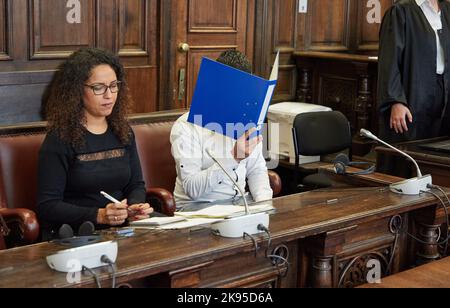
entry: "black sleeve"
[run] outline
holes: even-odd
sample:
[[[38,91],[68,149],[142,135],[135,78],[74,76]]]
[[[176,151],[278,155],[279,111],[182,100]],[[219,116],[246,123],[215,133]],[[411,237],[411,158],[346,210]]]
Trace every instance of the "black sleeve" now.
[[[38,214],[41,220],[51,224],[69,224],[73,226],[79,225],[86,221],[90,221],[96,224],[97,220],[98,208],[87,208],[64,202],[64,195],[66,187],[68,173],[73,155],[69,146],[63,144],[61,140],[53,134],[48,134],[39,152],[38,173]]]
[[[133,133],[131,144],[126,148],[129,152],[130,158],[130,164],[131,176],[130,181],[125,190],[124,193],[128,201],[129,205],[144,203],[146,199],[146,190],[141,168],[140,161],[135,140],[135,137]]]
[[[402,75],[403,55],[405,47],[405,14],[401,6],[395,5],[386,13],[381,26],[380,34],[378,86],[379,108],[381,112],[388,110],[394,102],[399,102],[408,106],[408,104],[402,82]]]

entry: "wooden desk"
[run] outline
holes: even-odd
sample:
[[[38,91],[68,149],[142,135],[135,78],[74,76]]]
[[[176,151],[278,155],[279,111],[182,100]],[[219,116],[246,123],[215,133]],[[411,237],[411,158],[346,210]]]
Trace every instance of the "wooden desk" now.
[[[288,272],[286,266],[275,267],[265,256],[268,241],[265,235],[256,235],[259,249],[256,253],[251,239],[226,239],[211,234],[209,230],[190,231],[176,231],[144,233],[136,237],[119,241],[119,253],[117,263],[117,283],[122,286],[203,287],[351,287],[366,283],[366,265],[369,260],[377,259],[385,268],[390,257],[394,252],[393,273],[404,270],[426,255],[436,258],[434,241],[436,237],[435,230],[424,229],[421,223],[435,224],[436,202],[431,196],[402,196],[394,194],[385,189],[370,187],[354,188],[345,187],[334,190],[312,192],[280,198],[272,201],[277,211],[271,215],[270,228],[272,236],[272,242],[269,252],[278,251],[289,260],[290,266]],[[79,283],[69,283],[66,274],[54,272],[46,264],[45,257],[61,249],[54,244],[44,243],[28,247],[19,248],[0,252],[0,287],[96,287],[90,275],[81,275]],[[404,235],[400,236],[398,248],[392,252],[394,237],[389,228],[391,220],[396,216],[401,217],[409,230],[431,245],[415,245]],[[103,286],[111,286],[111,277],[107,267],[97,270]]]
[[[440,141],[448,138],[436,138],[438,139],[422,140],[405,143],[398,145],[398,149],[402,150],[416,159],[423,174],[429,174],[433,175],[433,180],[436,185],[440,185],[446,187],[450,187],[450,154],[422,149],[420,145],[436,141]],[[411,174],[415,174],[415,167],[405,158],[395,151],[386,147],[377,147],[376,150],[379,157],[379,161],[385,156],[401,157],[395,162],[401,165],[399,169],[410,170]],[[393,175],[404,176],[401,174],[395,174]]]
[[[450,258],[446,258],[429,264],[418,267],[414,269],[393,275],[382,280],[380,284],[370,284],[362,286],[361,288],[450,288]]]

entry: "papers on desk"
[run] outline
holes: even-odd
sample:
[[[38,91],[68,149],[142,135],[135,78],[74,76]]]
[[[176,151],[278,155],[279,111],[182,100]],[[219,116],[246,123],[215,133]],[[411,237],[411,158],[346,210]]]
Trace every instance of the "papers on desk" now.
[[[200,218],[194,218],[190,219],[184,219],[184,221],[176,223],[159,226],[158,229],[167,230],[178,230],[204,226],[208,227],[212,224],[224,220],[222,219]]]
[[[138,227],[167,230],[178,230],[196,227],[209,227],[209,225],[219,222],[227,218],[243,215],[245,212],[245,206],[220,205],[216,205],[194,212],[177,212],[175,217],[169,217],[174,220],[172,221],[168,218],[160,218],[156,217],[141,221],[132,223],[132,226]],[[251,213],[267,212],[274,209],[271,202],[255,205],[249,207]],[[153,223],[149,225],[148,220]],[[159,224],[153,222],[157,220]]]
[[[177,223],[177,222],[186,221],[186,218],[179,216],[175,216],[177,217],[153,217],[148,219],[137,221],[131,222],[130,225],[135,227],[146,226],[154,227],[159,226],[170,224]]]
[[[238,216],[245,213],[245,206],[220,205],[215,205],[198,211],[192,212],[179,212],[175,214],[175,215],[187,218],[198,218],[221,219],[230,218],[234,216]],[[262,212],[269,211],[274,209],[271,203],[265,203],[248,207],[251,213],[257,213]]]

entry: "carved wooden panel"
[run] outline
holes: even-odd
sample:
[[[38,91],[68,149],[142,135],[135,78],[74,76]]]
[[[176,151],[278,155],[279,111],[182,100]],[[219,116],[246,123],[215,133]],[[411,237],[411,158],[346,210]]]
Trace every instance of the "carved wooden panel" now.
[[[31,3],[30,25],[31,29],[30,42],[31,47],[30,54],[30,59],[52,59],[68,57],[73,51],[83,47],[95,47],[95,40],[96,24],[94,15],[95,9],[95,0],[89,0],[64,1],[58,0],[33,0]]]
[[[9,24],[8,19],[9,21],[8,6],[8,1],[6,0],[0,0],[0,60],[5,60],[9,59],[8,53],[9,51]]]
[[[374,51],[378,50],[379,34],[382,19],[385,13],[388,9],[393,3],[393,0],[380,0],[376,1],[372,0],[368,0],[364,1],[357,1],[358,9],[357,7],[358,12],[357,17],[358,21],[357,26],[357,51]]]
[[[147,49],[147,33],[149,33],[148,24],[148,12],[147,8],[148,2],[144,0],[120,0],[119,7],[119,28],[118,32],[119,42],[119,56],[145,56],[148,54]]]
[[[379,262],[381,273],[381,277],[384,277],[384,273],[385,273],[389,263],[389,259],[391,255],[391,249],[385,248],[378,251],[367,254],[361,255],[351,258],[344,260],[339,260],[338,265],[339,273],[339,277],[338,288],[352,288],[368,283],[368,279],[373,278],[370,272],[374,269],[373,264],[371,267],[372,262]]]
[[[295,43],[296,33],[297,16],[296,12],[297,4],[297,0],[286,0],[282,1],[275,1],[274,4],[275,8],[274,29],[274,44],[275,48],[274,52],[279,49],[286,51],[294,51],[296,42]]]
[[[320,79],[319,104],[331,107],[332,109],[341,111],[351,123],[353,130],[356,123],[356,117],[355,106],[358,90],[358,81],[354,79],[337,76],[332,76],[324,74]]]
[[[236,32],[237,19],[238,0],[223,0],[219,1],[215,0],[189,0],[189,23],[188,27],[190,32],[213,32],[217,31],[222,32]]]
[[[306,35],[307,39],[306,45],[306,49],[322,51],[345,51],[349,49],[350,39],[349,29],[350,17],[350,0],[317,0],[308,2],[309,10],[307,17]]]

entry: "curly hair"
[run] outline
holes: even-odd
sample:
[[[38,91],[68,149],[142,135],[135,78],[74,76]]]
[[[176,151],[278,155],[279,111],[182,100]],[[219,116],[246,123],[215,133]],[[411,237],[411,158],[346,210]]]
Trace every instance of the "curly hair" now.
[[[86,119],[84,110],[83,95],[86,81],[91,77],[92,71],[97,66],[107,64],[115,71],[118,81],[122,81],[120,90],[118,94],[117,100],[111,115],[107,117],[107,121],[114,134],[118,137],[122,144],[127,145],[131,141],[132,132],[127,120],[127,116],[132,102],[128,92],[128,88],[125,77],[125,72],[123,67],[120,63],[119,58],[108,51],[102,49],[90,48],[86,48],[76,52],[69,57],[66,62],[62,64],[55,76],[45,108],[45,113],[48,124],[48,131],[54,133],[65,143],[71,145],[75,148],[79,148],[85,145],[85,138],[86,130],[84,126],[86,123]]]
[[[246,56],[242,53],[236,50],[227,50],[222,53],[216,61],[240,70],[251,74],[252,72],[252,65]]]

